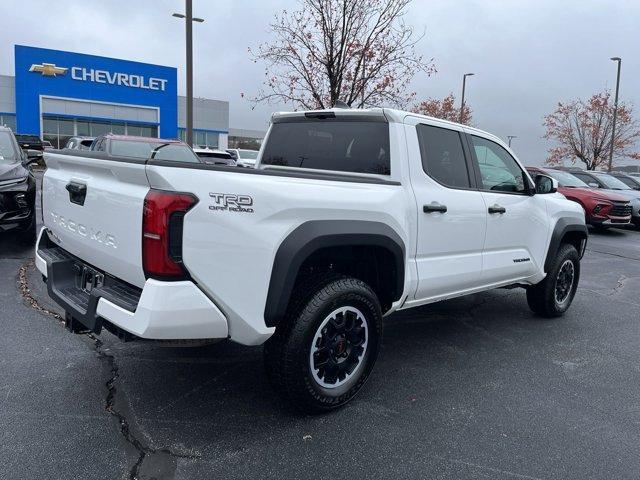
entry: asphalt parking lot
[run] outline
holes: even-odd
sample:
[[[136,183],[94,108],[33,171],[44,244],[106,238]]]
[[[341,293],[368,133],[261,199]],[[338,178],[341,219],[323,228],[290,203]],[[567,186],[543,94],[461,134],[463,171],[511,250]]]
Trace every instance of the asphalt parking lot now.
[[[123,343],[106,332],[97,339],[65,332],[30,260],[32,251],[14,245],[12,234],[0,236],[0,478],[165,479],[220,478],[465,478],[530,479],[638,478],[640,462],[640,231],[615,230],[591,235],[574,304],[564,318],[550,321],[532,316],[522,290],[497,290],[418,309],[387,318],[383,349],[372,378],[357,399],[341,411],[313,418],[296,414],[280,402],[266,382],[260,349],[226,343],[194,348],[174,348],[142,343]]]

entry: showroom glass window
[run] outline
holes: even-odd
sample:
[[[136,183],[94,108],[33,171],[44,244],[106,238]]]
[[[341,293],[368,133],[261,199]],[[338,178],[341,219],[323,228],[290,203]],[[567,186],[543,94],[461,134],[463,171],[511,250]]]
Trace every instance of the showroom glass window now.
[[[501,146],[494,142],[481,137],[471,136],[472,142],[481,176],[482,188],[486,190],[513,193],[528,193],[528,189],[525,174],[513,157]]]
[[[9,128],[15,133],[16,131],[16,116],[13,114],[3,114],[1,115],[0,116],[0,126],[5,126]]]
[[[423,167],[424,171],[433,179],[445,186],[453,188],[471,188],[470,178],[461,138],[459,132],[443,128],[427,125],[416,125]]]

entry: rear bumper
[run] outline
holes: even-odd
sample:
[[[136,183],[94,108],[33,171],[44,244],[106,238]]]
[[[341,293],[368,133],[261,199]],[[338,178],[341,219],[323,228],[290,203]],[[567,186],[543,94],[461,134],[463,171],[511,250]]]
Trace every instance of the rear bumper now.
[[[105,274],[104,286],[93,288],[90,293],[76,286],[72,274],[84,263],[61,248],[51,244],[44,227],[39,234],[35,255],[36,268],[47,278],[48,293],[65,311],[90,330],[99,334],[105,321],[140,338],[161,340],[220,339],[228,337],[228,326],[226,318],[214,303],[191,281],[164,282],[148,278],[142,289],[131,286]]]

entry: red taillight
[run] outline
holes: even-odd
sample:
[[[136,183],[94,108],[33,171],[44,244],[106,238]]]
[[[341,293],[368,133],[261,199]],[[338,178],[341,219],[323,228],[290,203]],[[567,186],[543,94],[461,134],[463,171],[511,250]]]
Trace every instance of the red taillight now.
[[[144,201],[142,236],[142,252],[143,266],[146,277],[175,280],[186,278],[186,273],[182,264],[182,228],[184,214],[197,203],[198,199],[193,194],[168,192],[152,189],[147,194]]]

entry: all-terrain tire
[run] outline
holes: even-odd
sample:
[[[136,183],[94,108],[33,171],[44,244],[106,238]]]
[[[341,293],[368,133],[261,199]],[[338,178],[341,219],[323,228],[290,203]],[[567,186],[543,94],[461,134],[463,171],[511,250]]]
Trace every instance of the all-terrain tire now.
[[[537,284],[527,289],[527,299],[530,309],[537,314],[549,318],[562,316],[570,306],[575,294],[578,285],[580,274],[580,261],[578,253],[574,246],[569,244],[562,244],[553,260],[544,280]],[[569,273],[572,281],[568,283]]]
[[[268,377],[277,393],[297,408],[307,413],[320,413],[330,411],[347,403],[359,392],[369,376],[376,360],[381,342],[383,328],[381,307],[375,294],[367,284],[357,279],[345,277],[337,278],[333,277],[317,282],[314,290],[309,291],[308,283],[294,292],[290,308],[282,322],[278,325],[274,334],[265,345],[264,354]],[[313,367],[323,362],[331,366],[326,370]],[[334,375],[341,367],[345,370]]]

